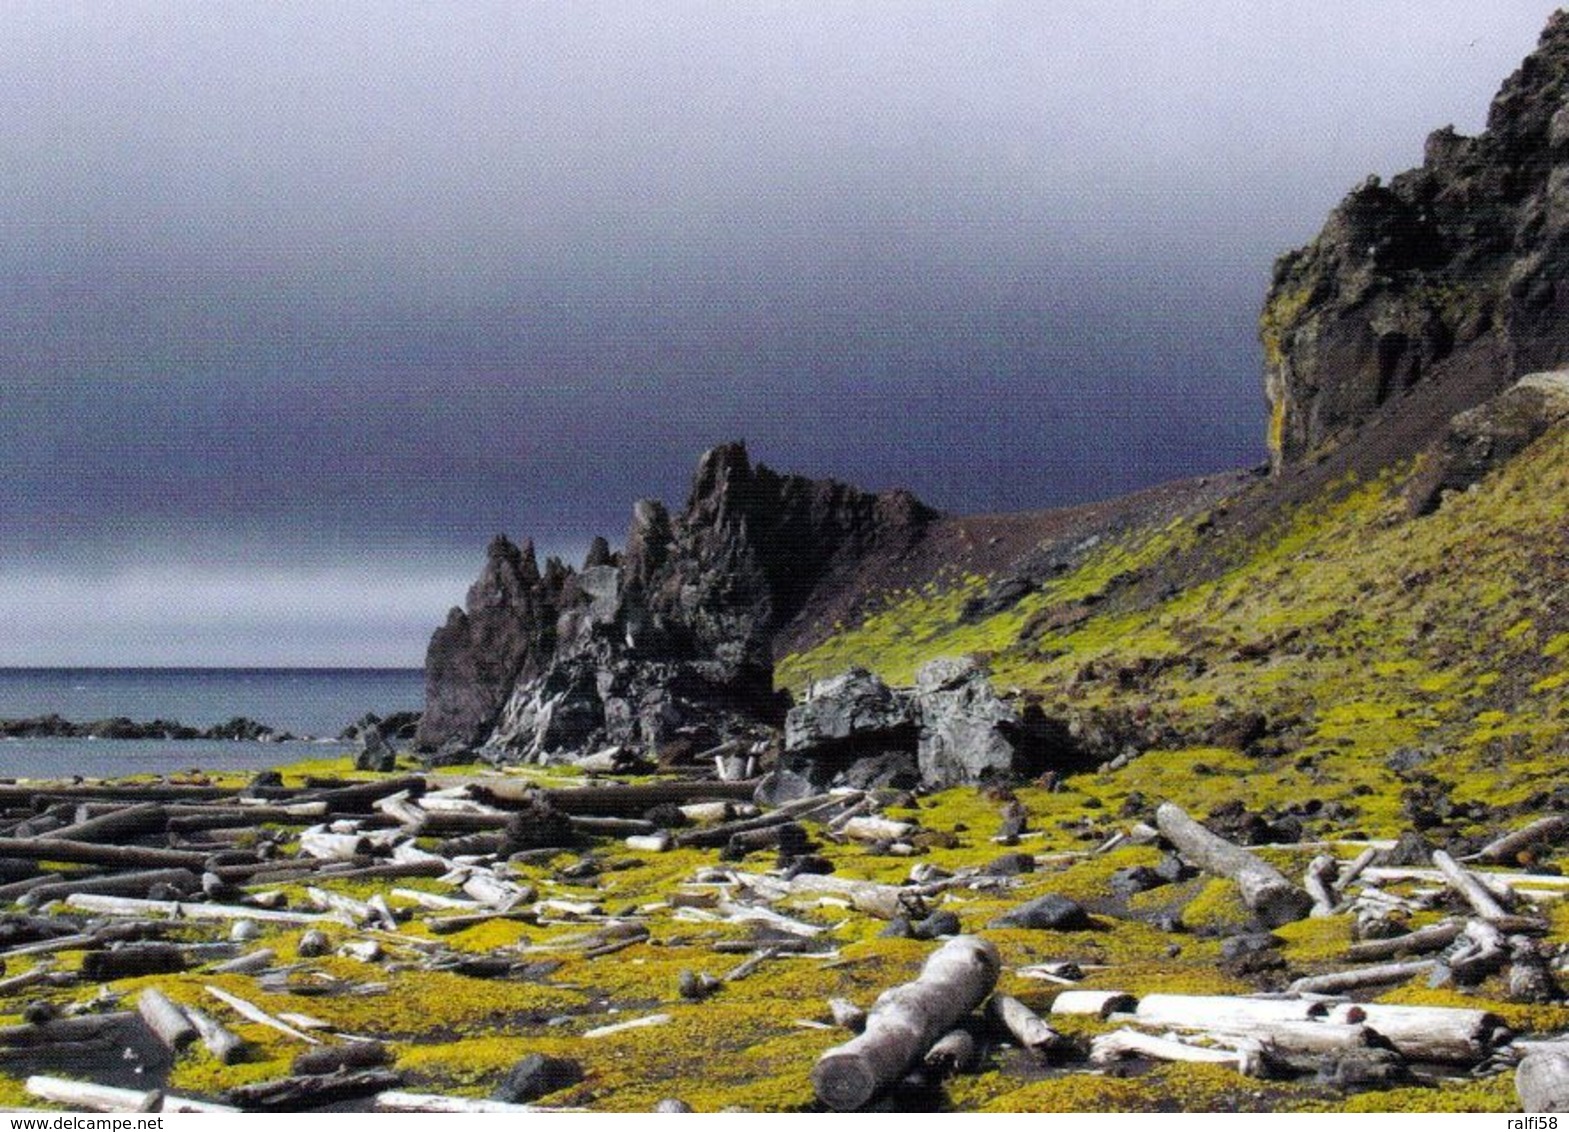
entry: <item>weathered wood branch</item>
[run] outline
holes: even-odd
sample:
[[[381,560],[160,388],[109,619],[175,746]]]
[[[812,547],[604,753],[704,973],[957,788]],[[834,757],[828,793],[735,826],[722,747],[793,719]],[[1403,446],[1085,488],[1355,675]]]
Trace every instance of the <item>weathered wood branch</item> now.
[[[927,960],[917,980],[883,992],[869,1012],[865,1030],[854,1039],[822,1054],[810,1075],[818,1099],[837,1111],[852,1111],[865,1105],[877,1092],[899,1079],[937,1040],[990,995],[1000,971],[1000,960],[993,944],[979,937],[958,935],[936,950]]]
[[[205,985],[204,990],[250,1021],[263,1025],[310,1045],[320,1045],[321,1040],[291,1026],[244,999],[215,986]]]
[[[194,892],[200,889],[200,876],[189,868],[164,868],[95,876],[79,879],[65,879],[39,885],[31,889],[21,900],[24,905],[33,907],[78,893],[90,893],[104,895],[143,895],[156,885],[168,885],[185,892]]]
[[[1437,966],[1437,960],[1425,959],[1355,968],[1350,970],[1300,978],[1292,982],[1287,990],[1294,994],[1315,994],[1332,995],[1369,987],[1395,985],[1429,973]]]
[[[1514,861],[1522,851],[1544,842],[1562,840],[1569,831],[1569,815],[1552,815],[1537,820],[1524,827],[1501,836],[1484,846],[1474,855],[1474,859],[1497,863]]]
[[[1474,876],[1462,867],[1444,850],[1434,850],[1432,860],[1452,888],[1465,899],[1483,920],[1498,922],[1508,917],[1509,913],[1491,891]]]
[[[138,899],[88,894],[74,894],[65,901],[68,907],[88,912],[113,915],[164,916],[189,919],[251,919],[263,922],[298,925],[342,922],[338,916],[243,906]]]
[[[1277,870],[1252,853],[1212,833],[1170,801],[1157,808],[1156,819],[1161,831],[1184,859],[1207,872],[1237,881],[1244,903],[1268,926],[1277,926],[1307,917],[1314,902],[1305,891],[1295,886]]]
[[[226,1093],[227,1098],[244,1109],[283,1111],[318,1108],[343,1099],[385,1092],[402,1084],[402,1076],[386,1069],[372,1069],[354,1073],[347,1073],[324,1076],[297,1076],[236,1087]]]
[[[61,828],[38,835],[43,839],[113,843],[150,833],[162,833],[167,826],[168,816],[164,806],[154,801],[117,808],[100,816],[87,818]]]
[[[168,1113],[184,1112],[230,1113],[240,1111],[232,1106],[171,1094],[159,1096],[158,1092],[119,1088],[42,1075],[28,1077],[24,1085],[29,1094],[51,1103],[62,1105],[77,1111],[124,1113],[159,1111]]]
[[[1132,1056],[1168,1061],[1233,1065],[1243,1075],[1257,1077],[1266,1076],[1266,1059],[1262,1046],[1256,1041],[1238,1039],[1238,1048],[1223,1049],[1199,1046],[1130,1029],[1122,1029],[1092,1039],[1090,1059],[1093,1063],[1103,1065]]]
[[[1419,928],[1407,934],[1386,939],[1366,940],[1349,946],[1344,957],[1350,962],[1367,962],[1438,951],[1452,943],[1464,931],[1464,924],[1458,920],[1449,920]]]
[[[34,860],[101,865],[129,869],[180,868],[201,870],[206,866],[208,854],[179,850],[118,845],[66,840],[47,840],[39,838],[0,838],[0,857],[14,857]]]

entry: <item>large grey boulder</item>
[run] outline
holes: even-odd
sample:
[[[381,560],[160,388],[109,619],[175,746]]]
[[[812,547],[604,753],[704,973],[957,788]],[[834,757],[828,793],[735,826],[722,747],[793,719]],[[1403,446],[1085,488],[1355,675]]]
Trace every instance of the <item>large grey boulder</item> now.
[[[861,668],[852,668],[841,675],[816,682],[810,688],[804,701],[789,710],[785,723],[785,747],[787,752],[804,751],[849,741],[862,741],[883,737],[896,741],[901,733],[910,731],[914,724],[913,706],[907,694],[896,693],[877,676]]]
[[[938,787],[974,782],[990,776],[1005,775],[1022,768],[1028,736],[1016,709],[998,697],[984,671],[969,658],[938,658],[919,669],[914,697],[919,721],[917,756],[923,784]]]

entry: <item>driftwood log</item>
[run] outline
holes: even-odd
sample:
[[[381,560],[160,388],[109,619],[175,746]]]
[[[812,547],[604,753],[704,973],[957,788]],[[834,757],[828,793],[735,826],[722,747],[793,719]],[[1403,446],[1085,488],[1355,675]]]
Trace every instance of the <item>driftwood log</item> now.
[[[245,1041],[199,1008],[186,1006],[184,1012],[196,1030],[203,1045],[213,1057],[224,1064],[233,1064],[242,1058],[248,1046]]]
[[[1439,951],[1456,941],[1466,926],[1460,920],[1450,920],[1427,926],[1405,934],[1386,939],[1367,940],[1353,945],[1345,951],[1345,959],[1354,962],[1368,962]]]
[[[929,956],[917,980],[883,992],[868,1014],[865,1030],[850,1041],[823,1053],[810,1075],[818,1099],[837,1111],[851,1111],[860,1108],[919,1061],[932,1045],[989,996],[1000,973],[1000,959],[994,945],[978,936],[955,936]]]
[[[231,1106],[176,1095],[107,1086],[41,1075],[27,1078],[24,1087],[31,1096],[78,1111],[129,1113],[156,1111],[167,1112],[205,1112],[230,1113],[240,1111]]]
[[[137,1012],[152,1032],[166,1048],[176,1051],[198,1038],[198,1030],[182,1009],[157,988],[149,987],[141,992],[137,1000]]]
[[[989,1000],[988,1013],[1023,1049],[1043,1062],[1064,1046],[1066,1040],[1024,1003],[1008,995],[996,994]]]
[[[1487,844],[1475,854],[1475,859],[1493,863],[1514,862],[1523,851],[1543,842],[1562,840],[1569,831],[1569,815],[1553,815],[1533,822],[1522,828],[1504,835]]]
[[[1132,1056],[1168,1061],[1233,1065],[1244,1076],[1265,1077],[1267,1068],[1263,1049],[1255,1039],[1236,1039],[1236,1048],[1219,1048],[1205,1047],[1129,1029],[1123,1029],[1094,1038],[1091,1043],[1091,1061],[1102,1066]]]
[[[1212,833],[1173,803],[1167,802],[1157,808],[1156,821],[1163,835],[1173,844],[1184,859],[1207,872],[1236,881],[1240,888],[1244,903],[1267,925],[1273,927],[1305,918],[1312,911],[1313,899],[1274,868],[1252,853]]]
[[[1369,1003],[1365,1004],[1344,1004],[1331,1008],[1330,1021],[1346,1023],[1363,1023],[1385,1039],[1399,1053],[1410,1060],[1456,1064],[1477,1064],[1510,1039],[1510,1032],[1498,1016],[1482,1010]]]
[[[1267,1033],[1272,1026],[1284,1022],[1304,1022],[1325,1016],[1328,1012],[1325,1006],[1298,999],[1263,999],[1234,996],[1211,996],[1168,994],[1151,994],[1139,999],[1133,1018],[1141,1025],[1203,1031],[1221,1031],[1231,1033]]]
[[[297,1076],[236,1087],[228,1091],[227,1098],[241,1108],[280,1111],[317,1108],[348,1098],[380,1093],[393,1089],[402,1084],[402,1078],[398,1073],[383,1069],[372,1069],[354,1073],[343,1073],[324,1076]]]

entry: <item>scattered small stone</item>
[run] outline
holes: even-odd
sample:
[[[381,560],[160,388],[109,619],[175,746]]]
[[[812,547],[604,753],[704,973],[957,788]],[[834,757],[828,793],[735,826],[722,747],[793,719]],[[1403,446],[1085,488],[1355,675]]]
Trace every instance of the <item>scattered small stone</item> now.
[[[950,910],[941,910],[921,920],[909,925],[911,937],[921,940],[932,940],[940,937],[960,934],[962,927],[958,916]]]
[[[1033,872],[1035,868],[1034,856],[1028,853],[1019,852],[1002,855],[985,865],[981,870],[982,874],[996,876],[1014,876]]]
[[[492,1093],[490,1099],[509,1103],[524,1104],[583,1081],[584,1071],[576,1061],[537,1054],[528,1054],[515,1064]]]
[[[1017,928],[1067,931],[1093,928],[1093,922],[1083,907],[1075,901],[1058,894],[1048,894],[1030,901],[991,921],[989,926],[995,928]]]

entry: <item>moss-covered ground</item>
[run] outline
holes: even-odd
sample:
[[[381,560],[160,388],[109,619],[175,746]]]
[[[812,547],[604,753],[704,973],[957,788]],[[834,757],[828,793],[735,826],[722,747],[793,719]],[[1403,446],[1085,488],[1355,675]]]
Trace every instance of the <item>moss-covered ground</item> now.
[[[1003,690],[1019,689],[1049,714],[1083,725],[1117,720],[1137,754],[1115,766],[1014,788],[1031,828],[1015,851],[993,843],[1002,799],[969,786],[919,798],[893,813],[939,833],[912,859],[818,837],[838,876],[899,883],[915,863],[959,871],[1023,849],[1037,864],[1009,889],[951,891],[933,902],[997,943],[1005,962],[1001,988],[1044,1012],[1062,985],[1019,973],[1046,961],[1078,964],[1085,986],[1132,992],[1247,993],[1337,966],[1351,938],[1348,916],[1281,927],[1283,966],[1247,972],[1222,961],[1221,938],[1250,924],[1231,883],[1197,877],[1121,900],[1108,895],[1114,871],[1158,862],[1156,850],[1133,844],[1095,850],[1170,799],[1202,817],[1231,807],[1297,820],[1303,842],[1326,838],[1347,859],[1364,839],[1391,839],[1416,828],[1434,844],[1466,844],[1569,805],[1561,783],[1569,741],[1569,431],[1557,429],[1493,477],[1424,518],[1410,518],[1401,491],[1407,467],[1368,482],[1344,481],[1259,530],[1192,515],[1104,541],[1008,609],[977,620],[966,612],[993,579],[966,573],[893,598],[862,622],[779,664],[781,680],[796,689],[855,663],[904,684],[928,658],[979,653]],[[585,1068],[584,1081],[548,1097],[548,1103],[627,1111],[676,1095],[698,1109],[799,1110],[813,1105],[808,1075],[817,1056],[847,1036],[829,1027],[827,999],[840,995],[866,1006],[886,987],[913,978],[933,944],[881,936],[883,924],[834,900],[793,900],[782,909],[821,928],[822,955],[777,957],[699,1003],[678,994],[683,971],[723,976],[745,957],[713,949],[752,930],[714,917],[693,878],[718,862],[714,851],[636,852],[607,842],[515,869],[542,897],[592,902],[603,915],[534,924],[499,921],[442,937],[411,921],[371,964],[342,956],[297,960],[298,928],[267,933],[261,941],[292,967],[285,990],[201,970],[116,983],[109,990],[127,998],[154,982],[180,1002],[202,1005],[253,1043],[243,1063],[222,1067],[195,1047],[179,1054],[167,1086],[202,1096],[284,1073],[300,1042],[238,1017],[203,989],[219,985],[271,1012],[309,1015],[334,1032],[387,1040],[410,1089],[482,1096],[527,1052],[573,1058]],[[1259,1082],[1213,1066],[1162,1066],[1127,1076],[1030,1064],[1016,1050],[995,1049],[976,1071],[899,1104],[968,1110],[1507,1111],[1517,1105],[1508,1074],[1346,1094],[1308,1080]],[[1496,978],[1463,992],[1413,985],[1384,992],[1385,1001],[1488,1007],[1525,1033],[1569,1030],[1569,1007],[1510,1004]],[[1093,912],[1091,929],[1061,932],[989,928],[1002,911],[1045,892],[1079,898]],[[427,968],[435,954],[505,956],[521,964],[513,975],[487,979]],[[648,938],[595,959],[584,948],[615,936],[606,916],[645,926]],[[1318,847],[1270,850],[1273,863],[1297,876]],[[348,774],[341,763],[288,768],[287,780]],[[37,993],[63,1007],[92,998],[96,986]],[[596,1038],[590,1030],[655,1014],[669,1020]],[[19,1081],[0,1062],[0,1103],[22,1103]],[[1549,944],[1569,943],[1569,914],[1552,909]],[[561,876],[585,852],[601,865],[596,876]],[[1062,1028],[1082,1040],[1111,1024],[1073,1019]],[[1549,868],[1569,865],[1560,849],[1520,863]],[[8,1023],[30,998],[0,998]],[[363,899],[373,888],[363,883],[330,886]],[[445,891],[436,880],[408,880],[398,887]],[[303,889],[281,885],[291,905],[304,903]],[[331,931],[335,944],[358,936],[346,926]]]

